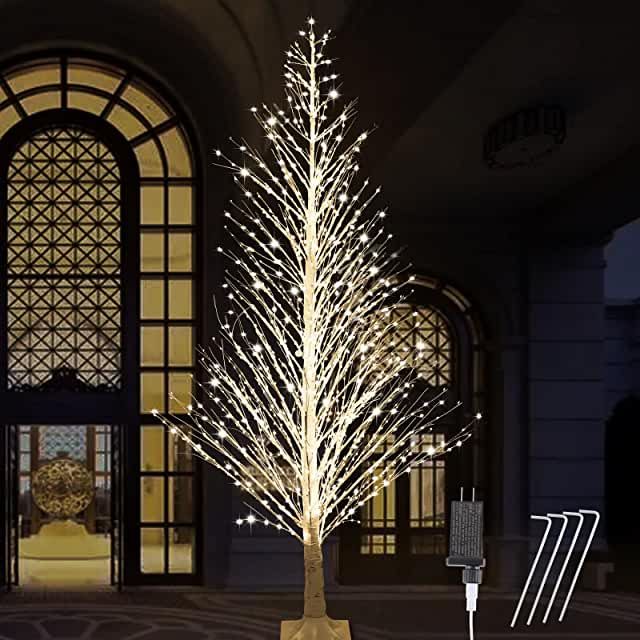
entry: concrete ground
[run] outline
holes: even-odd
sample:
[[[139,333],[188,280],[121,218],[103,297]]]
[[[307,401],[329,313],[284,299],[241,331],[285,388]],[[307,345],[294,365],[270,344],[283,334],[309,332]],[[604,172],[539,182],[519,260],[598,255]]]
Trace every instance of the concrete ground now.
[[[128,591],[123,593],[34,591],[24,590],[0,596],[0,640],[277,640],[280,619],[298,617],[301,609],[301,595],[292,593],[225,593],[202,591],[172,591],[162,590]],[[435,639],[450,640],[466,638],[466,621],[462,589],[441,591],[401,592],[348,591],[330,594],[329,612],[332,617],[350,619],[353,640],[404,640]],[[481,640],[517,639],[522,640],[640,640],[640,595],[577,593],[563,623],[557,623],[557,616],[545,626],[538,622],[527,628],[522,615],[519,625],[512,631],[509,626],[517,596],[481,590],[476,622],[476,639]]]

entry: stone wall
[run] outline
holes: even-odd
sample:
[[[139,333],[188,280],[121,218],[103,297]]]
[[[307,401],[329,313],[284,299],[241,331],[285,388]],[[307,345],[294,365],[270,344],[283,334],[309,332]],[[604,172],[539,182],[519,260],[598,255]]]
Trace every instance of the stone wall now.
[[[606,386],[606,417],[610,416],[616,404],[625,397],[632,394],[640,395],[640,299],[634,300],[608,300],[605,310],[605,320],[606,338],[605,342]]]
[[[603,284],[604,264],[602,247],[551,250],[530,255],[529,324],[529,512],[539,514],[584,508],[603,510],[604,483],[605,353],[605,317],[603,303]],[[538,526],[534,524],[531,531],[537,538]]]

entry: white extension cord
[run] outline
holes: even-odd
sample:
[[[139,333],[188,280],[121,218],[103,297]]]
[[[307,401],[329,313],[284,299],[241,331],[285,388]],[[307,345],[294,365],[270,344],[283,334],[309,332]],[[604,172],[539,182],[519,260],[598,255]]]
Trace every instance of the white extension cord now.
[[[479,587],[478,583],[467,583],[465,586],[466,604],[466,608],[469,613],[469,640],[474,640],[474,613],[476,609]]]

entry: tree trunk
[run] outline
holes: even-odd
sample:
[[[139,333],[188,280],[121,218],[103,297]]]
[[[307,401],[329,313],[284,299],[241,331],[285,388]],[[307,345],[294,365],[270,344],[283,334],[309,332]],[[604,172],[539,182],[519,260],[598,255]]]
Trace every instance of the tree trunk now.
[[[348,620],[333,620],[326,615],[326,604],[325,599],[322,550],[318,533],[318,528],[317,524],[312,524],[304,545],[305,584],[304,601],[304,615],[300,620],[283,621],[281,627],[281,640],[351,640]]]
[[[304,560],[305,580],[304,603],[304,617],[319,618],[326,615],[326,606],[324,590],[323,558],[321,545],[319,539],[317,527],[313,527],[309,535],[308,543],[304,544]]]

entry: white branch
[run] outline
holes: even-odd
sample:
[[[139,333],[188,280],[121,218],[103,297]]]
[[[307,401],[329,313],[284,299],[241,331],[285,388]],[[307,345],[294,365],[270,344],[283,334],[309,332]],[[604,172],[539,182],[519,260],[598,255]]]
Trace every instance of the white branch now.
[[[317,39],[312,27],[288,50],[285,71],[286,110],[276,107],[251,108],[269,143],[269,159],[243,141],[235,145],[242,158],[237,162],[216,150],[217,162],[232,171],[240,196],[225,214],[229,244],[219,250],[227,261],[225,310],[219,318],[221,335],[206,349],[201,349],[199,361],[209,378],[199,382],[191,404],[183,408],[184,415],[158,416],[171,430],[257,502],[260,517],[304,542],[313,527],[321,540],[401,474],[456,447],[471,437],[473,420],[447,441],[425,452],[422,438],[460,403],[447,407],[439,394],[435,398],[420,386],[413,368],[414,354],[393,351],[389,345],[397,327],[390,309],[403,300],[410,282],[387,247],[392,237],[383,230],[384,210],[373,210],[373,199],[380,193],[359,176],[358,154],[369,133],[351,134],[356,111],[354,101],[339,109],[336,79],[324,52],[329,34]]]

